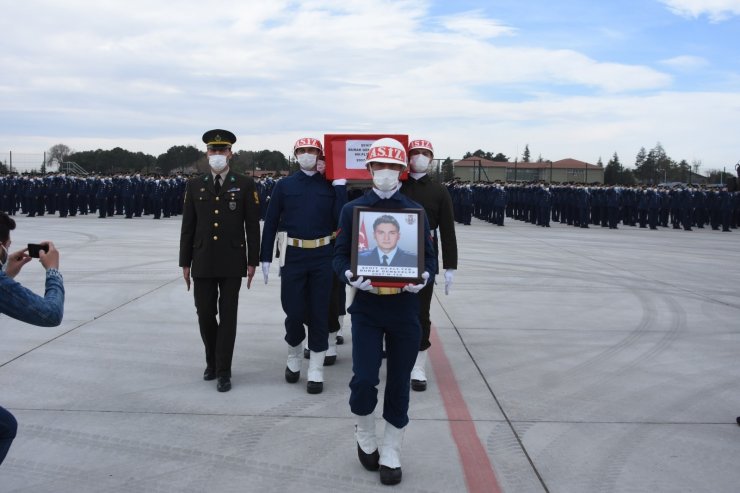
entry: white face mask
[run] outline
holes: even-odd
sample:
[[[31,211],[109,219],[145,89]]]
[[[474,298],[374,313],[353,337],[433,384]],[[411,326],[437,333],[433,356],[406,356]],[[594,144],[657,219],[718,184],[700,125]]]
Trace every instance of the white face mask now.
[[[222,154],[216,154],[208,157],[209,165],[213,171],[217,174],[219,174],[226,168],[227,164],[227,156]]]
[[[400,171],[388,169],[373,170],[372,176],[373,182],[376,188],[382,191],[392,191],[398,184]]]
[[[410,162],[411,170],[416,173],[424,173],[428,170],[431,159],[428,157],[421,154],[417,154],[412,156]]]
[[[304,153],[297,156],[297,160],[299,164],[301,169],[308,171],[313,169],[316,166],[317,156],[309,153]]]

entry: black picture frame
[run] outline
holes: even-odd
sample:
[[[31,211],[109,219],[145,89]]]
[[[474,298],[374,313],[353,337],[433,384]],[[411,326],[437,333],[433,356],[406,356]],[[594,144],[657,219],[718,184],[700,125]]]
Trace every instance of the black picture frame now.
[[[419,284],[423,282],[421,276],[424,271],[424,209],[418,208],[390,209],[358,206],[353,209],[351,268],[356,278],[361,276],[372,281],[374,287],[400,287],[410,284]],[[382,257],[387,254],[388,258],[384,259],[389,265],[383,265]],[[397,226],[397,232],[394,239],[394,227]],[[383,244],[380,245],[377,236]],[[392,249],[387,250],[392,244]]]

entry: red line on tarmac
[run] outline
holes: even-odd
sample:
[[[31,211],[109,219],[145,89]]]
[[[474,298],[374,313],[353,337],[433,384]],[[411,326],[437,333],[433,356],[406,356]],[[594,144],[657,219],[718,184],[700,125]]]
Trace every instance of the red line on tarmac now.
[[[500,488],[493,467],[476,431],[475,426],[448,359],[445,353],[435,327],[432,325],[430,337],[431,345],[429,354],[439,390],[443,400],[451,431],[459,453],[469,493],[502,493]]]

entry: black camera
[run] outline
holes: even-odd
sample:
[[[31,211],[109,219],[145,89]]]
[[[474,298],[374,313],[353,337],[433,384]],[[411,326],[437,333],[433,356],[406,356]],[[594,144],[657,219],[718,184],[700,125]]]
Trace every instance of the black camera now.
[[[34,244],[28,244],[28,252],[30,256],[35,258],[39,258],[40,254],[41,249],[42,250],[46,253],[48,253],[48,249],[49,249],[48,245]]]

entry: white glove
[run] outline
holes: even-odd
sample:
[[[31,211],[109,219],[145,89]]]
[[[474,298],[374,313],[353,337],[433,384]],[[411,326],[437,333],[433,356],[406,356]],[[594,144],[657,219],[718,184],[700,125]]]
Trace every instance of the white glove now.
[[[453,279],[455,271],[455,269],[447,269],[444,274],[445,280],[445,294],[448,295],[451,289],[453,283]]]
[[[361,276],[356,280],[352,282],[351,278],[355,275],[349,270],[345,271],[345,276],[351,286],[363,291],[370,291],[373,287],[370,279],[366,280]]]
[[[414,293],[418,293],[420,291],[425,287],[430,276],[428,272],[424,272],[422,275],[423,283],[415,285],[409,284],[403,287],[403,291]]]
[[[269,271],[271,263],[269,262],[261,262],[262,272],[263,272],[264,284],[268,284]]]
[[[341,179],[336,179],[332,181],[332,185],[335,186],[339,186],[346,185],[347,181],[347,180],[343,178]]]

